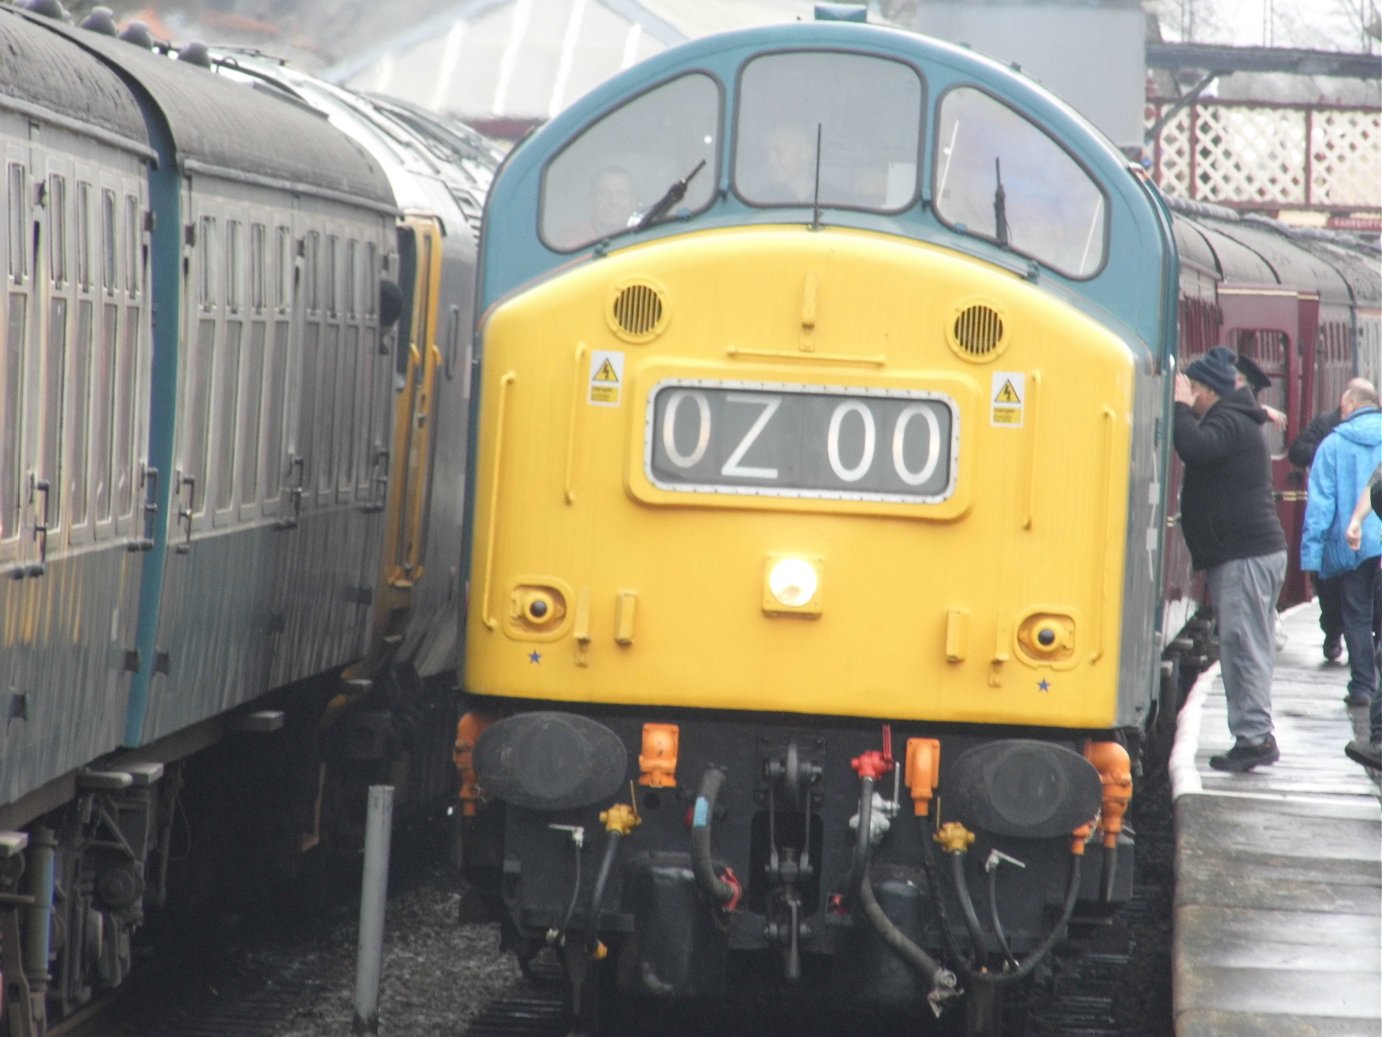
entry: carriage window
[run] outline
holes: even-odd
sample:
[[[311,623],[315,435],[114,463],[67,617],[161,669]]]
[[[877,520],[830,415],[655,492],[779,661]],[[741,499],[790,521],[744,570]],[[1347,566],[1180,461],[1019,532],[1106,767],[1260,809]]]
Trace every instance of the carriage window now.
[[[281,312],[287,309],[291,293],[292,264],[291,255],[291,234],[287,227],[277,227],[276,233],[275,308]]]
[[[135,502],[134,464],[135,426],[138,416],[134,401],[135,371],[139,359],[140,325],[141,310],[136,306],[125,306],[123,323],[123,339],[119,356],[114,363],[116,388],[113,395],[114,431],[114,452],[115,514],[124,519],[132,513]]]
[[[38,473],[50,482],[50,508],[48,522],[54,530],[62,525],[62,508],[65,497],[58,478],[61,467],[60,449],[62,388],[66,372],[66,347],[68,339],[68,300],[60,295],[50,298],[48,310],[48,334],[42,362],[42,385],[39,402],[41,418],[40,447]]]
[[[247,349],[243,360],[244,370],[243,386],[239,399],[238,433],[240,437],[238,478],[243,502],[251,501],[257,493],[262,395],[264,384],[264,353],[268,326],[262,320],[251,323]]]
[[[116,285],[116,238],[117,234],[116,219],[116,196],[114,190],[106,189],[102,193],[102,226],[101,230],[102,248],[102,287],[108,292],[114,292]]]
[[[273,501],[279,496],[284,462],[283,455],[284,391],[290,326],[287,320],[275,322],[272,337],[268,339],[270,352],[264,364],[262,439],[263,446],[261,471],[263,475],[262,497],[267,502]]]
[[[257,313],[262,313],[265,305],[266,289],[265,263],[266,257],[265,243],[266,239],[266,227],[262,224],[256,223],[251,226],[250,259],[250,284],[252,309]]]
[[[357,308],[360,291],[359,286],[358,243],[355,239],[351,239],[347,242],[346,251],[345,288],[345,311],[347,316],[352,319],[356,318],[358,314]]]
[[[106,521],[112,517],[113,445],[115,438],[115,402],[117,390],[116,355],[118,308],[115,304],[105,303],[101,306],[100,329],[94,343],[96,353],[93,365],[91,397],[92,403],[92,464],[94,471],[95,512],[97,521]]]
[[[68,440],[67,498],[70,510],[70,524],[74,527],[84,526],[87,517],[88,503],[89,423],[92,417],[90,393],[94,328],[94,313],[91,301],[84,299],[77,302],[77,334],[73,343],[67,384],[64,388],[64,434]]]
[[[364,309],[365,317],[372,322],[377,314],[377,292],[374,288],[374,278],[379,270],[377,255],[377,245],[373,242],[367,242],[366,247],[366,260],[365,265],[366,283],[371,287],[363,293]]]
[[[339,316],[340,302],[339,288],[340,284],[340,243],[337,235],[329,235],[327,239],[327,265],[326,304],[328,315],[334,317]]]
[[[230,310],[237,311],[240,307],[243,295],[243,285],[241,259],[241,222],[232,220],[227,222],[226,249],[227,275],[227,305]]]
[[[20,493],[19,488],[19,472],[20,420],[19,405],[23,371],[23,350],[27,332],[26,297],[21,293],[10,294],[8,302],[8,318],[0,378],[0,539],[10,539],[18,530]]]
[[[1241,330],[1236,333],[1236,351],[1241,357],[1251,361],[1271,384],[1262,387],[1260,378],[1249,377],[1249,383],[1258,402],[1284,413],[1287,409],[1287,363],[1288,341],[1286,335],[1278,331],[1270,330],[1247,331]],[[1273,458],[1285,457],[1287,448],[1286,430],[1267,420],[1260,427]]]
[[[49,178],[49,197],[50,221],[49,225],[50,243],[50,270],[53,283],[60,286],[68,281],[68,253],[67,230],[66,181],[62,176],[55,175]]]
[[[336,433],[337,489],[350,490],[359,433],[365,428],[362,422],[357,424],[356,417],[359,395],[359,329],[355,326],[346,326],[342,332],[336,395]]]
[[[946,94],[939,107],[933,177],[936,213],[943,222],[962,232],[993,240],[1073,278],[1089,278],[1101,267],[1104,258],[1106,209],[1100,187],[1056,141],[1011,109],[976,89],[959,87]]]
[[[204,477],[207,471],[207,450],[210,419],[211,382],[213,374],[216,323],[214,319],[202,319],[198,324],[195,348],[187,374],[189,390],[186,394],[190,404],[187,415],[188,435],[184,469],[180,474],[185,477],[190,476],[194,481],[189,487],[190,498],[189,509],[199,516],[205,512],[207,495]]]
[[[690,177],[684,197],[675,203],[673,211],[699,212],[710,205],[718,178],[717,148],[720,100],[717,82],[704,74],[690,74],[656,87],[594,123],[552,160],[543,174],[539,233],[544,242],[555,250],[572,250],[624,232],[663,198],[674,183]]]
[[[812,204],[817,198],[825,205],[898,211],[909,206],[916,196],[922,121],[922,82],[916,70],[900,62],[854,54],[818,52],[774,54],[756,59],[745,67],[742,77],[735,138],[734,182],[737,193],[750,204],[767,206]]]
[[[197,243],[200,268],[199,289],[199,301],[205,309],[214,308],[216,300],[216,277],[215,218],[204,215],[200,222],[200,232]]]
[[[214,424],[211,432],[216,463],[215,509],[224,512],[234,501],[234,487],[237,410],[241,344],[243,325],[240,320],[226,320],[224,338],[217,356],[217,369],[214,376]]]
[[[304,279],[306,287],[306,307],[308,311],[314,313],[320,310],[319,258],[320,248],[320,232],[312,231],[306,235],[305,242],[304,269]]]
[[[10,164],[8,168],[7,199],[8,224],[7,237],[8,241],[9,273],[14,283],[22,284],[27,274],[26,225],[28,218],[28,207],[25,197],[26,169],[18,164]]]
[[[76,210],[76,275],[78,285],[86,292],[92,288],[91,273],[91,185],[86,182],[78,182],[78,188]]]
[[[142,289],[143,265],[140,260],[141,222],[139,216],[139,199],[134,195],[125,195],[125,222],[124,231],[125,253],[125,288],[130,295],[137,295]]]

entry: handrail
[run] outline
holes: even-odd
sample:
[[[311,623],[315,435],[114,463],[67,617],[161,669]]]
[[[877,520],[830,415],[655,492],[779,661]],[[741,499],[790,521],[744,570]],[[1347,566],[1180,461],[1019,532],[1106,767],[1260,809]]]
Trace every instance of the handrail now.
[[[499,622],[490,614],[491,592],[498,510],[498,491],[500,480],[506,407],[510,386],[516,381],[517,373],[511,370],[505,373],[500,380],[495,427],[495,441],[493,465],[489,495],[490,510],[487,527],[485,565],[481,600],[482,620],[487,628],[493,630],[497,628]]]

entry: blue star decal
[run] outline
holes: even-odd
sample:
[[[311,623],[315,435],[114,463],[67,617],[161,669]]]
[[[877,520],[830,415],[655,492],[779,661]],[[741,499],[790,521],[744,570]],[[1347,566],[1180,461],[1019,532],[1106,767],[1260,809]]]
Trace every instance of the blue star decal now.
[[[529,660],[531,664],[539,664],[542,658],[541,653],[534,649],[528,656]]]
[[[1038,683],[1037,687],[1039,691],[1044,693],[1050,691],[1050,685],[1048,681],[1043,679]]]

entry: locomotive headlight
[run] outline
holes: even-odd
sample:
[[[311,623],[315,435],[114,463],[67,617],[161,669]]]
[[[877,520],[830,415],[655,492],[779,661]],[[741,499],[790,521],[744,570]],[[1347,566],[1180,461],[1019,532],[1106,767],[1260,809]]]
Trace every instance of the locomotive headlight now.
[[[765,565],[764,611],[773,614],[797,614],[818,615],[821,611],[820,592],[821,588],[822,560],[790,556],[768,556]]]

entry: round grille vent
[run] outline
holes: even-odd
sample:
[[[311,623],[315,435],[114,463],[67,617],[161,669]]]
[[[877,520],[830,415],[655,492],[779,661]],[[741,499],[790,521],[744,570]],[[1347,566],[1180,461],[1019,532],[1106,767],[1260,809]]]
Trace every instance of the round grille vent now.
[[[951,342],[958,352],[970,359],[983,361],[996,357],[1006,344],[1004,322],[1000,312],[984,304],[973,304],[958,312],[951,330]]]
[[[645,341],[660,333],[666,323],[667,313],[662,292],[654,285],[644,282],[635,282],[620,287],[615,293],[608,316],[612,327],[620,337],[630,341]]]

